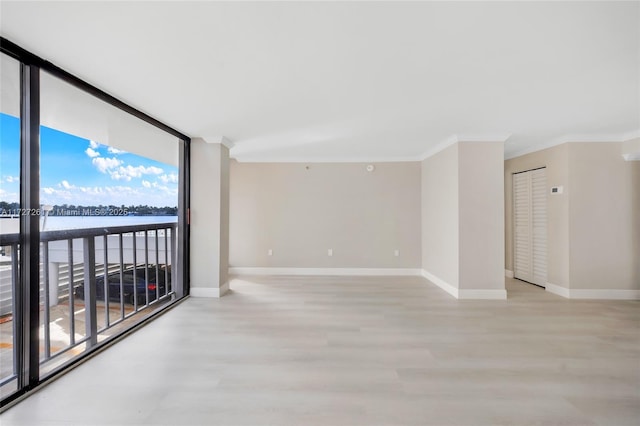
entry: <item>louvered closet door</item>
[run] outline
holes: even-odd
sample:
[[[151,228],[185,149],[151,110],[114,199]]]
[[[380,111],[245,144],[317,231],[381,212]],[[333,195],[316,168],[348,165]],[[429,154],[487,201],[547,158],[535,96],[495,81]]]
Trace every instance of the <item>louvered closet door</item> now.
[[[546,286],[547,245],[546,182],[545,168],[513,174],[514,208],[514,277],[542,286]]]

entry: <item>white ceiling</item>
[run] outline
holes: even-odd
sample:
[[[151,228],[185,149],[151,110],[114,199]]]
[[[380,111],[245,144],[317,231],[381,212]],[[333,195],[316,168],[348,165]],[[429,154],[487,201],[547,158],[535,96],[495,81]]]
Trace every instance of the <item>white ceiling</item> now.
[[[370,161],[418,159],[451,140],[505,140],[505,155],[509,157],[565,141],[618,141],[640,136],[640,2],[470,2],[321,2],[276,3],[220,2],[0,2],[0,31],[1,35],[190,136],[211,139],[225,137],[235,144],[231,155],[243,161]]]

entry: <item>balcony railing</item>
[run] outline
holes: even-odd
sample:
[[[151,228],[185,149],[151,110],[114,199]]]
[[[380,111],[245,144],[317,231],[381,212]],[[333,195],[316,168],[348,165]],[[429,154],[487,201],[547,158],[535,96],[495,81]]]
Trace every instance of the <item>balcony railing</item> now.
[[[44,377],[77,356],[98,345],[142,319],[141,311],[150,312],[176,298],[174,286],[177,282],[176,259],[177,223],[163,223],[129,226],[40,232],[40,378]],[[4,396],[18,376],[17,366],[16,323],[13,319],[17,314],[14,300],[20,280],[19,262],[20,246],[19,234],[2,234],[0,243],[3,253],[0,269],[0,348],[1,360],[0,387]]]

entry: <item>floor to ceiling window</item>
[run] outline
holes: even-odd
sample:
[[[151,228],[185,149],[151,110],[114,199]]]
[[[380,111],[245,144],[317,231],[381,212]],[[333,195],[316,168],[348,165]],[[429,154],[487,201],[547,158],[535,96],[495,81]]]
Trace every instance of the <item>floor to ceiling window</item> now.
[[[0,397],[17,391],[16,373],[18,360],[16,350],[18,336],[14,319],[17,314],[16,296],[18,280],[18,238],[19,228],[17,219],[8,220],[5,218],[16,218],[20,211],[20,98],[20,62],[0,53],[0,216],[0,302]]]
[[[189,138],[2,39],[2,99],[0,115],[1,134],[0,233],[2,251],[0,259],[0,394],[3,405],[55,375],[102,345],[175,303],[187,294],[188,225],[187,220]]]

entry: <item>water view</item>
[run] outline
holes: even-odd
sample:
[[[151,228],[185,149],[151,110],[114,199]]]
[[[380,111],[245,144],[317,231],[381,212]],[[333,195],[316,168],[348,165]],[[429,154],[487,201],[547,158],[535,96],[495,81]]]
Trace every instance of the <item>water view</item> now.
[[[44,217],[40,217],[41,231],[46,231],[89,228],[123,226],[148,224],[155,223],[174,223],[178,221],[178,216],[48,216],[45,223]],[[19,233],[19,219],[15,218],[0,218],[0,234]]]

